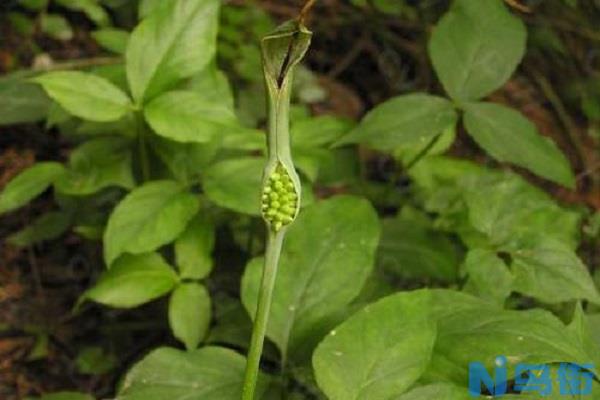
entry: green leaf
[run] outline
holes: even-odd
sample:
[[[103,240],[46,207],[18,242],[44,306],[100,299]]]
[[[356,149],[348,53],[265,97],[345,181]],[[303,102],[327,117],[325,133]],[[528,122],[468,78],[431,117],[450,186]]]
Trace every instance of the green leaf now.
[[[57,40],[64,41],[68,41],[72,39],[74,35],[73,31],[70,24],[63,16],[55,14],[42,14],[40,21],[40,27],[42,31],[49,36]]]
[[[91,33],[91,35],[98,44],[105,49],[114,53],[119,54],[124,54],[126,50],[129,38],[129,32],[120,29],[112,28],[106,28],[98,30]]]
[[[409,144],[425,143],[456,123],[457,115],[451,102],[443,98],[421,93],[416,93],[393,98],[379,105],[369,112],[352,132],[340,140],[337,144],[354,143],[365,143],[378,150],[391,152],[397,147]]]
[[[51,98],[58,102],[68,112],[83,119],[99,122],[106,122],[119,120],[132,109],[128,96],[107,80],[91,74],[72,71],[60,71],[43,74],[32,80],[41,84]]]
[[[227,294],[217,294],[214,303],[214,314],[215,324],[211,327],[207,342],[211,344],[224,343],[237,348],[248,349],[252,332],[252,322],[243,306],[238,298],[229,297]]]
[[[63,391],[65,392],[60,392],[43,395],[39,400],[95,400],[91,395],[75,392],[71,392]]]
[[[110,186],[115,186],[130,189],[135,186],[131,162],[132,157],[129,140],[121,137],[108,137],[92,140],[83,144],[71,153],[68,171],[57,182],[56,188],[62,193],[73,195],[88,195]]]
[[[78,371],[83,374],[102,375],[114,369],[117,365],[117,359],[114,354],[106,352],[100,347],[94,346],[82,348],[75,361]]]
[[[467,388],[457,386],[447,383],[435,383],[428,385],[418,387],[399,397],[397,400],[430,400],[434,399],[447,400],[470,400],[474,398],[469,395]]]
[[[373,267],[375,250],[378,242],[380,230],[378,218],[373,208],[366,200],[349,196],[339,196],[316,204],[303,210],[288,231],[284,244],[275,285],[267,335],[285,355],[306,357],[331,326],[329,321],[333,315],[346,307],[360,292]],[[255,313],[263,266],[262,257],[248,263],[242,281],[242,302],[252,317]]]
[[[0,195],[0,214],[16,209],[26,204],[46,190],[52,184],[64,173],[64,168],[61,164],[54,162],[40,162],[26,169],[10,181],[6,186]]]
[[[156,253],[148,253],[140,255],[123,255],[113,264],[110,270],[104,272],[97,283],[83,294],[82,298],[91,300],[109,306],[121,308],[133,308],[169,293],[175,286],[178,280],[177,276],[170,265],[165,262],[161,256]]]
[[[97,0],[56,0],[57,3],[69,9],[82,12],[91,20],[95,23],[100,26],[104,26],[110,24],[110,18],[107,12],[99,5]]]
[[[213,267],[213,263],[212,252],[214,248],[215,238],[215,227],[211,219],[204,213],[200,213],[189,223],[185,231],[179,236],[175,242],[175,248],[176,264],[179,270],[179,274],[182,279],[203,279],[210,273]]]
[[[73,117],[66,111],[56,102],[52,102],[48,110],[47,115],[45,128],[48,130],[59,125],[64,124],[71,120]]]
[[[587,268],[573,250],[559,241],[549,239],[541,241],[530,247],[522,249],[512,253],[514,259],[511,265],[515,278],[514,286],[516,291],[535,298],[546,303],[556,303],[577,300],[588,300],[596,304],[600,304],[600,295]]]
[[[154,131],[159,135],[175,141],[187,143],[191,142],[202,143],[208,142],[215,137],[226,135],[228,131],[233,131],[241,129],[233,110],[223,105],[204,99],[201,94],[190,91],[174,91],[163,94],[152,101],[145,107],[144,114],[146,119]]]
[[[161,0],[140,0],[139,2],[138,13],[139,18],[142,19],[146,17],[161,6],[167,4]]]
[[[215,52],[220,0],[175,0],[161,8],[161,12],[152,13],[139,24],[131,36],[126,53],[127,75],[131,91],[135,100],[139,104],[160,94],[182,80],[188,78],[201,71],[213,59]]]
[[[73,219],[71,214],[63,211],[58,211],[54,212],[49,212],[34,220],[32,224],[18,232],[13,234],[7,238],[7,241],[13,245],[22,247],[57,238],[68,230],[71,225]]]
[[[581,302],[577,302],[571,321],[569,324],[567,329],[577,338],[582,346],[589,349],[596,354],[600,354],[600,343],[597,339],[596,332],[593,326],[593,320],[592,315],[586,315],[583,309]]]
[[[138,254],[151,251],[176,239],[184,230],[188,223],[198,211],[199,205],[197,197],[189,192],[182,186],[172,181],[154,181],[135,189],[118,204],[109,218],[107,227],[104,236],[104,256],[108,267],[121,254],[125,252]]]
[[[453,282],[457,276],[459,257],[457,250],[448,236],[433,230],[427,217],[422,215],[410,215],[406,209],[396,218],[389,218],[383,219],[382,237],[378,249],[378,265],[393,274],[410,279],[435,279],[447,282]]]
[[[232,350],[218,347],[205,347],[191,352],[184,352],[169,348],[160,348],[153,351],[140,362],[134,366],[125,378],[123,386],[115,400],[189,400],[193,399],[212,400],[240,400],[245,364],[245,358]],[[267,376],[260,374],[257,390],[257,398],[261,398],[266,389],[268,383]]]
[[[464,291],[498,304],[503,304],[512,291],[514,278],[504,261],[497,256],[494,252],[486,249],[472,249],[468,253],[465,259],[463,267],[463,272],[468,275],[468,280],[463,289]]]
[[[190,283],[182,283],[172,292],[169,304],[169,323],[175,337],[185,344],[186,349],[189,351],[196,349],[198,345],[206,335],[211,319],[211,303],[210,296],[205,287],[198,283],[192,282]]]
[[[488,171],[462,180],[459,187],[468,207],[468,216],[470,224],[478,231],[486,235],[492,244],[511,250],[519,249],[531,242],[541,238],[551,238],[566,244],[573,249],[578,247],[581,216],[578,212],[560,207],[548,194],[530,184],[518,175],[511,173]]]
[[[457,133],[457,129],[456,125],[450,125],[439,135],[424,143],[407,143],[396,148],[392,155],[393,155],[394,159],[401,161],[403,165],[407,166],[415,160],[422,160],[422,154],[426,153],[426,157],[442,154],[449,150],[455,141]]]
[[[220,140],[214,140],[208,143],[184,143],[172,141],[161,137],[157,135],[151,135],[150,142],[153,150],[161,161],[163,162],[175,179],[185,184],[199,181],[199,176],[215,157],[220,147]]]
[[[48,0],[19,0],[18,3],[29,10],[34,11],[39,11],[43,9],[47,6],[48,2]]]
[[[526,30],[524,24],[508,11],[501,0],[474,1],[470,0],[456,0],[450,10],[442,18],[434,30],[429,43],[429,53],[435,70],[447,93],[454,99],[460,101],[477,100],[486,96],[503,85],[512,74],[524,55],[526,42]]]
[[[590,314],[585,316],[587,324],[589,328],[589,333],[592,340],[596,346],[600,346],[600,314]]]
[[[324,147],[334,142],[353,128],[353,122],[349,120],[328,115],[323,115],[312,118],[308,118],[292,123],[291,132],[292,147],[297,148],[297,147],[310,148]]]
[[[448,290],[433,290],[432,304],[434,317],[437,321],[438,333],[432,360],[423,381],[445,381],[463,385],[468,381],[468,367],[470,362],[480,361],[491,371],[498,355],[506,355],[510,370],[516,363],[540,363],[571,362],[580,364],[599,361],[599,356],[593,350],[581,345],[581,339],[567,329],[561,321],[549,312],[541,310],[513,311],[505,310],[493,304],[459,292]]]
[[[51,102],[42,89],[37,85],[23,80],[19,74],[12,74],[0,78],[0,108],[2,111],[0,114],[0,125],[8,125],[22,123],[36,122],[46,117]]]
[[[573,189],[575,183],[574,177],[567,159],[552,140],[539,134],[534,124],[517,111],[498,104],[488,103],[471,103],[466,105],[465,124],[467,131],[480,146],[493,157],[499,161],[512,163],[527,169],[540,176]]]
[[[436,337],[436,323],[430,316],[430,295],[427,291],[394,294],[365,307],[329,333],[326,339],[319,344],[313,355],[313,364],[318,385],[331,400],[347,400],[390,399],[403,393],[423,374],[429,362]]]
[[[204,70],[194,76],[187,85],[188,90],[201,94],[202,98],[213,103],[217,103],[232,110],[235,110],[235,102],[232,89],[226,74],[217,67],[215,61],[207,66]]]
[[[260,207],[260,194],[262,182],[262,175],[265,161],[261,158],[246,157],[227,160],[216,163],[209,167],[205,172],[203,178],[203,187],[208,198],[216,204],[225,208],[228,208],[241,213],[253,215],[259,215]]]

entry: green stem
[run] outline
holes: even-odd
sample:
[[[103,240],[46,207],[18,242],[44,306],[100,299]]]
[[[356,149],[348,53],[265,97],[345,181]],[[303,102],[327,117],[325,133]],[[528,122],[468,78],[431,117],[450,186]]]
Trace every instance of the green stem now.
[[[434,136],[420,152],[409,162],[408,162],[404,168],[404,172],[408,171],[413,167],[423,158],[424,158],[435,145],[439,140],[441,138],[442,134],[437,134],[439,135]]]
[[[275,232],[269,229],[267,235],[267,239],[265,259],[262,280],[254,322],[252,337],[249,350],[242,395],[242,400],[254,400],[254,396],[259,370],[259,366],[266,333],[273,291],[278,267],[278,263],[285,234],[285,229]]]
[[[282,175],[289,179],[287,183],[292,183],[296,202],[293,216],[289,215],[285,225],[281,225],[284,219],[270,219],[268,211],[278,212],[280,206],[274,206],[262,215],[267,227],[267,238],[265,260],[262,279],[254,321],[252,337],[248,354],[245,376],[242,393],[242,400],[254,400],[259,372],[259,368],[268,322],[279,259],[286,230],[297,214],[300,202],[301,186],[291,156],[289,134],[289,114],[291,87],[293,69],[302,58],[309,47],[311,34],[308,30],[296,21],[288,21],[264,38],[261,43],[265,80],[268,98],[269,130],[267,139],[268,159],[263,174],[261,210],[271,207],[265,189],[279,190],[283,187],[271,186],[272,182],[281,182],[274,172],[279,169]],[[308,9],[312,2],[308,1]],[[285,190],[290,191],[289,186]]]

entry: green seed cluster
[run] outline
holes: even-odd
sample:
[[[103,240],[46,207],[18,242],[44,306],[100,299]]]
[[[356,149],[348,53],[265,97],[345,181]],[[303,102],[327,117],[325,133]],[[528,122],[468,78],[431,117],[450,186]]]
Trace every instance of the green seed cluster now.
[[[294,185],[286,169],[280,163],[269,178],[264,188],[262,195],[262,212],[264,217],[269,223],[275,231],[279,231],[283,226],[290,224],[293,220],[296,213],[298,196],[297,196]]]

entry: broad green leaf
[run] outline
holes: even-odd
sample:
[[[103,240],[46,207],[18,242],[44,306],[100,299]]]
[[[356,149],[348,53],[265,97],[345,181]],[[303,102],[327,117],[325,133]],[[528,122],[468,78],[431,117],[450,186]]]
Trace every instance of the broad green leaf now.
[[[496,255],[493,251],[485,249],[472,249],[467,254],[462,268],[464,273],[469,277],[463,289],[464,291],[498,304],[503,304],[512,291],[514,278],[504,261]]]
[[[451,8],[442,18],[434,30],[429,43],[429,53],[435,70],[447,93],[454,99],[460,101],[477,100],[486,96],[503,85],[512,74],[524,55],[526,42],[526,30],[524,24],[508,11],[501,0],[474,1],[470,0],[456,0]]]
[[[589,328],[589,332],[592,339],[596,346],[600,346],[600,312],[595,314],[590,314],[585,316]]]
[[[71,120],[73,117],[66,111],[56,102],[52,102],[48,110],[45,127],[48,130],[53,127],[57,127],[58,125],[63,124]]]
[[[499,161],[512,163],[527,169],[540,176],[573,189],[575,183],[574,177],[567,159],[552,140],[539,134],[534,124],[517,111],[498,104],[488,103],[470,103],[466,105],[465,124],[468,133],[486,152]]]
[[[208,198],[216,204],[223,207],[239,212],[252,215],[259,215],[260,207],[260,193],[262,182],[262,175],[265,162],[263,158],[247,157],[227,160],[216,163],[209,167],[205,172],[203,178],[203,187]]]
[[[198,211],[199,205],[197,197],[189,192],[182,186],[172,181],[153,181],[135,189],[118,204],[109,218],[104,237],[104,256],[108,267],[121,254],[125,252],[137,254],[151,251],[176,239],[185,229],[188,223]]]
[[[67,231],[71,224],[73,219],[71,214],[63,211],[58,211],[54,212],[49,212],[34,220],[31,224],[20,231],[11,235],[7,239],[8,242],[14,245],[22,247],[39,243],[40,242],[55,239]]]
[[[139,2],[138,13],[139,18],[142,19],[146,17],[150,14],[160,6],[167,4],[167,3],[161,0],[140,0]]]
[[[130,100],[126,94],[107,80],[88,73],[71,71],[58,71],[44,74],[32,79],[37,83],[41,84],[51,98],[58,102],[68,112],[83,119],[99,122],[116,121],[132,110]]]
[[[75,392],[69,392],[65,391],[63,392],[58,392],[44,395],[38,399],[41,400],[95,400],[92,396],[87,394]]]
[[[208,143],[183,143],[165,139],[157,135],[151,135],[150,142],[152,149],[168,169],[175,179],[185,184],[199,181],[199,177],[204,170],[216,156],[220,146],[220,140],[214,140]]]
[[[264,153],[266,152],[266,145],[265,132],[258,130],[249,129],[237,132],[233,132],[223,138],[223,148],[231,150],[237,150],[252,151]]]
[[[126,376],[122,387],[115,400],[240,400],[246,361],[244,357],[232,350],[219,347],[205,347],[191,352],[185,352],[170,348],[160,348],[153,351],[131,369]],[[256,394],[259,399],[265,391],[268,383],[268,378],[260,374]]]
[[[139,24],[132,34],[126,52],[127,75],[131,91],[136,102],[140,104],[155,97],[176,84],[183,79],[188,78],[201,71],[214,58],[218,21],[219,0],[174,0],[162,8],[160,12],[152,13]]]
[[[424,372],[429,362],[436,337],[436,323],[430,316],[430,293],[426,291],[401,293],[387,297],[373,304],[368,305],[333,330],[329,334],[319,345],[313,354],[313,364],[317,381],[320,387],[331,400],[348,400],[391,399],[405,392]]]
[[[135,186],[131,162],[132,157],[131,150],[131,144],[128,139],[120,137],[109,137],[92,140],[83,144],[71,153],[68,170],[57,182],[56,188],[62,193],[73,195],[88,195],[110,186],[115,186],[130,189]]]
[[[213,267],[213,262],[212,253],[214,248],[215,238],[215,227],[209,216],[204,213],[200,213],[189,223],[185,231],[179,236],[175,242],[175,248],[176,264],[179,270],[179,274],[182,279],[203,279],[210,273]]]
[[[331,316],[345,308],[360,292],[373,267],[380,230],[378,218],[373,208],[366,200],[349,196],[341,196],[318,202],[300,212],[297,220],[289,229],[283,248],[274,290],[272,307],[266,335],[274,341],[283,353],[305,358],[330,327]],[[264,259],[258,258],[248,264],[242,280],[242,300],[250,315],[254,316],[260,285]]]
[[[112,265],[111,269],[104,272],[96,284],[84,293],[82,297],[109,306],[121,308],[128,308],[135,307],[148,302],[169,293],[176,286],[178,278],[171,266],[165,262],[161,256],[156,253],[149,253],[138,255],[123,255]]]
[[[123,61],[116,63],[103,65],[99,65],[90,69],[89,72],[90,72],[107,80],[125,92],[128,92],[128,86],[125,66]],[[139,120],[135,114],[131,113],[126,115],[126,118],[137,123]],[[137,133],[137,129],[131,132],[133,134]],[[117,133],[115,132],[105,131],[105,133]],[[134,108],[134,112],[138,110]]]
[[[35,122],[42,119],[47,115],[51,102],[42,89],[37,85],[23,80],[22,75],[12,74],[4,77],[0,78],[0,111],[0,125],[9,125],[13,124]]]
[[[396,147],[409,144],[425,143],[448,128],[456,123],[457,115],[451,102],[443,98],[421,93],[416,93],[393,98],[377,106],[366,115],[358,126],[349,134],[341,139],[337,144],[352,143],[365,143],[378,150],[392,152]]]
[[[470,362],[480,361],[491,371],[497,355],[503,355],[507,357],[509,369],[518,363],[542,363],[565,362],[583,363],[596,362],[600,359],[597,353],[581,344],[581,339],[573,333],[557,318],[549,312],[541,310],[514,311],[504,310],[496,305],[460,292],[448,290],[433,290],[432,305],[438,328],[438,333],[432,361],[424,378],[427,381],[446,381],[461,385],[468,381],[468,367]]]
[[[139,134],[137,124],[139,120],[134,113],[129,113],[122,118],[116,121],[106,122],[102,122],[82,121],[76,129],[76,133],[83,137],[87,137],[113,135],[118,135],[134,139]]]
[[[575,307],[572,319],[567,328],[575,337],[579,339],[579,343],[586,348],[590,349],[590,351],[600,355],[600,341],[598,341],[597,332],[593,324],[593,315],[586,315],[583,309],[581,302],[578,302]]]
[[[214,62],[213,62],[192,78],[186,87],[189,90],[200,94],[204,100],[219,104],[232,110],[235,109],[234,95],[226,74],[218,68]]]
[[[126,50],[129,37],[129,32],[120,29],[112,28],[106,28],[98,30],[92,32],[91,35],[98,44],[105,49],[117,54],[124,54]]]
[[[10,181],[3,190],[0,195],[0,214],[16,209],[26,204],[46,190],[52,184],[64,173],[64,168],[61,164],[54,162],[41,162],[35,164],[22,172]]]
[[[457,129],[456,125],[450,125],[438,136],[424,143],[409,143],[397,147],[393,153],[394,159],[399,160],[405,165],[407,166],[414,161],[422,159],[422,155],[425,151],[426,156],[430,156],[442,154],[449,150],[455,141],[457,133]]]
[[[306,176],[311,182],[315,182],[318,178],[321,161],[330,156],[332,151],[322,148],[294,148],[294,160],[296,168]]]
[[[600,295],[587,268],[573,250],[559,241],[548,239],[512,253],[513,259],[511,267],[515,276],[514,286],[516,291],[535,298],[546,303],[556,303],[577,300],[587,300],[600,305]]]
[[[324,115],[311,118],[306,118],[292,123],[291,134],[292,146],[295,148],[299,147],[308,148],[324,147],[334,142],[352,129],[353,125],[352,121],[345,119],[339,118],[329,115]]]
[[[187,143],[192,142],[205,143],[218,136],[226,135],[228,131],[235,131],[241,128],[232,109],[218,103],[204,99],[200,93],[189,91],[174,91],[163,94],[152,101],[144,108],[144,115],[149,124],[158,135],[175,141]]]
[[[452,283],[457,277],[459,258],[459,253],[447,235],[433,230],[430,222],[425,215],[411,215],[403,210],[401,214],[394,218],[387,218],[383,220],[382,235],[378,250],[377,264],[390,273],[411,279],[434,279]]]
[[[185,344],[186,349],[189,351],[196,349],[198,345],[206,335],[211,319],[211,303],[210,296],[205,287],[197,282],[181,283],[171,294],[169,305],[169,323],[175,337]]]
[[[494,245],[499,245],[507,249],[517,249],[537,238],[551,238],[561,242],[573,249],[577,247],[579,240],[580,222],[581,218],[580,213],[561,207],[546,193],[530,184],[516,174],[488,171],[463,179],[459,182],[468,210],[469,221],[476,230],[486,235]]]
[[[418,387],[406,393],[398,398],[397,400],[453,400],[470,400],[474,397],[470,396],[466,387],[461,387],[447,383],[436,383]]]
[[[72,39],[74,35],[73,29],[66,18],[61,15],[55,14],[42,14],[40,17],[40,28],[42,32],[53,38],[57,40],[64,41],[68,41]]]

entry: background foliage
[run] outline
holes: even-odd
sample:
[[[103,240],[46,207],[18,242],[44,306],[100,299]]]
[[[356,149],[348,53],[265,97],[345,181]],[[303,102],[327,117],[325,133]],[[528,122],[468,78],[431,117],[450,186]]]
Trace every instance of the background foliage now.
[[[517,1],[487,0],[421,1],[356,0],[319,2],[308,22],[315,34],[313,46],[295,81],[291,121],[293,155],[303,182],[302,209],[286,240],[276,284],[259,389],[263,399],[466,399],[467,363],[478,360],[491,367],[497,355],[506,355],[511,363],[600,363],[600,274],[600,159],[598,149],[600,112],[599,5],[596,1]],[[2,265],[0,354],[6,354],[0,397],[9,399],[41,396],[45,400],[74,400],[114,396],[118,399],[238,399],[260,280],[265,235],[259,205],[265,146],[265,99],[258,41],[281,21],[295,16],[300,5],[266,0],[249,3],[213,0],[128,1],[114,0],[10,0],[1,6],[0,85]],[[511,398],[530,398],[528,394],[512,393]]]

